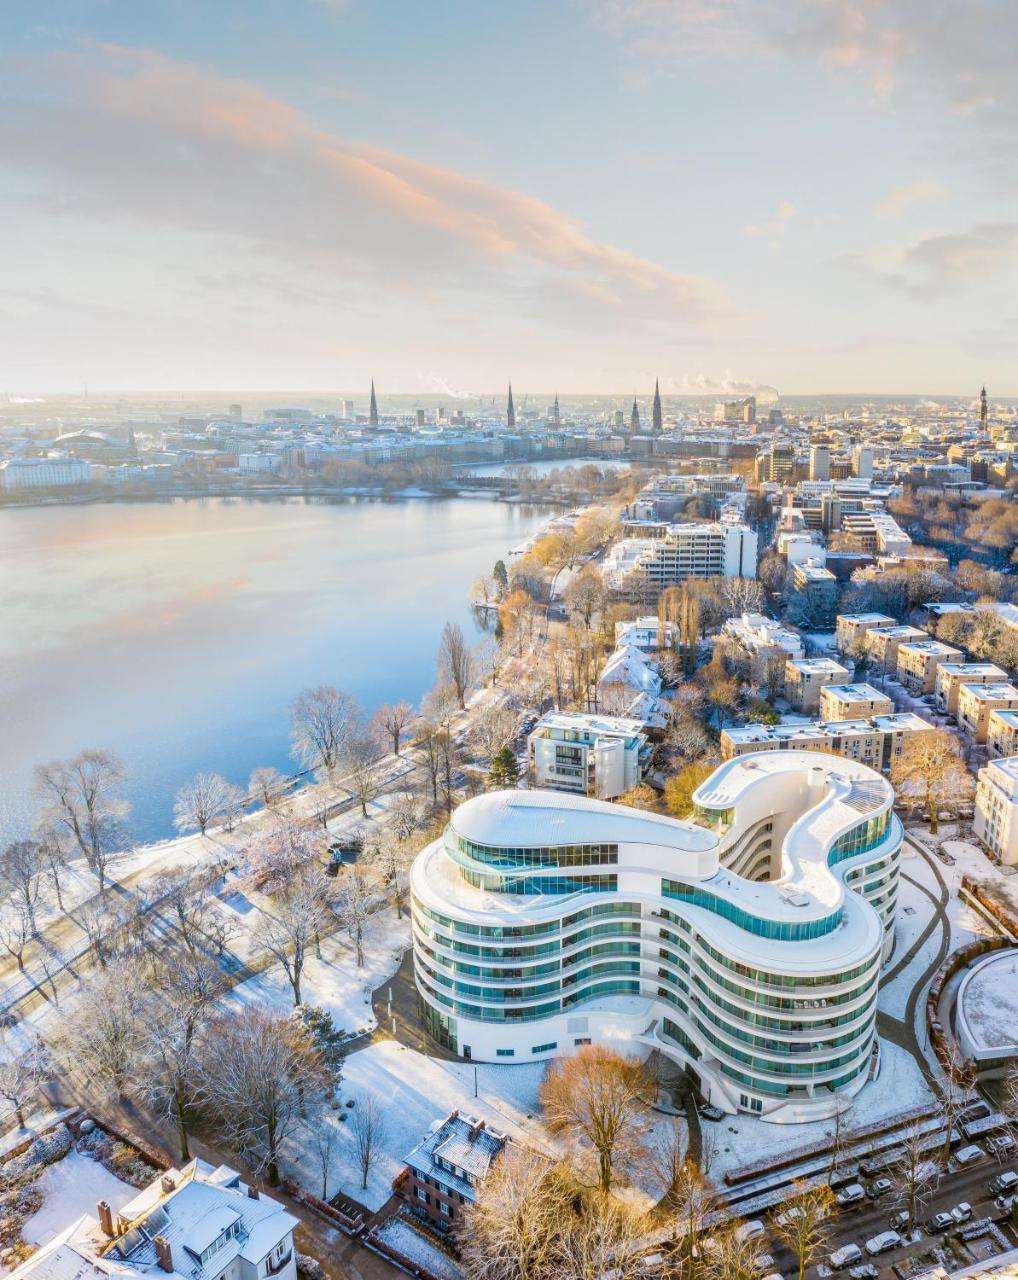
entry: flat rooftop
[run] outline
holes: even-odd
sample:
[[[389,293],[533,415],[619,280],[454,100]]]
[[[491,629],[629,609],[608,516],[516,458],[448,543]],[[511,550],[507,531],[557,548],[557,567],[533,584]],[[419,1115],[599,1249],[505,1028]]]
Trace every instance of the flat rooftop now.
[[[845,684],[833,684],[825,686],[825,692],[845,700],[885,700],[887,696],[868,683],[849,683]]]
[[[836,675],[840,674],[847,675],[849,670],[831,658],[804,658],[802,659],[789,659],[788,663],[803,674],[817,674],[828,673]]]
[[[969,696],[977,700],[1005,700],[1018,699],[1018,687],[1008,682],[998,682],[989,684],[962,684],[961,689]]]

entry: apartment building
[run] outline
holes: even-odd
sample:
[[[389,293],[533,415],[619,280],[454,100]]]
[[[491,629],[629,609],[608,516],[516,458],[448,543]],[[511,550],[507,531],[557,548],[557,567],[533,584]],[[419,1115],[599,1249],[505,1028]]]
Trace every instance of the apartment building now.
[[[795,589],[803,593],[811,609],[818,618],[829,619],[835,617],[839,595],[839,590],[836,576],[813,556],[802,562],[794,564],[792,568],[792,582]]]
[[[897,650],[897,678],[904,688],[914,695],[922,695],[935,692],[937,668],[943,663],[954,663],[965,658],[964,651],[939,641],[927,639],[901,643]]]
[[[934,732],[934,726],[912,712],[827,722],[819,720],[771,725],[756,723],[722,730],[720,743],[722,760],[764,750],[823,751],[857,761],[886,772],[896,757],[901,755],[907,740],[915,735]]]
[[[973,832],[989,851],[1007,865],[1018,865],[1018,755],[992,761],[979,770],[974,809]]]
[[[542,717],[528,737],[528,750],[531,779],[534,786],[569,792],[604,800],[614,799],[642,781],[651,750],[641,721],[622,717],[562,712],[553,712]]]
[[[822,721],[856,720],[875,715],[894,714],[895,707],[892,700],[867,683],[829,684],[820,689],[819,714]]]
[[[883,625],[866,629],[864,637],[866,650],[874,664],[885,673],[895,672],[897,665],[897,654],[900,644],[928,640],[928,634],[918,628],[908,625]]]
[[[718,576],[755,578],[757,571],[757,534],[743,523],[718,523],[671,524],[665,537],[657,539],[622,539],[611,548],[604,562],[605,581],[611,590],[624,597],[637,600],[658,595],[664,589],[692,578],[704,578]]]
[[[821,689],[827,685],[848,683],[849,671],[843,666],[832,659],[823,658],[788,659],[785,668],[785,695],[792,709],[807,713],[816,711],[819,706]]]
[[[838,614],[836,621],[836,649],[843,655],[851,653],[857,642],[863,638],[868,630],[896,625],[895,618],[878,613],[871,612],[852,614]]]
[[[31,458],[11,458],[0,462],[0,492],[15,493],[31,490],[72,487],[87,484],[91,474],[90,464],[86,461],[69,457],[35,457]]]
[[[897,523],[892,516],[882,511],[842,512],[841,530],[859,539],[863,550],[872,554],[906,555],[912,544],[910,537]]]
[[[939,711],[956,716],[959,690],[962,684],[990,684],[1007,682],[1007,673],[992,663],[973,663],[959,662],[940,664],[937,669],[934,691],[935,705]]]
[[[1003,710],[995,710],[990,713],[988,724],[987,745],[990,758],[1004,758],[1018,755],[1018,711]]]
[[[1018,688],[1007,681],[993,684],[962,684],[959,689],[957,717],[959,727],[972,736],[975,743],[986,743],[988,736],[990,714],[996,710],[1018,710]]]
[[[487,1127],[485,1120],[459,1114],[459,1110],[454,1110],[406,1156],[403,1173],[393,1181],[393,1190],[415,1215],[427,1220],[443,1232],[449,1231],[463,1215],[464,1207],[476,1202],[480,1186],[510,1141],[509,1137]]]
[[[684,821],[556,792],[519,790],[475,796],[456,808],[443,835],[418,855],[410,875],[415,977],[425,1026],[440,1044],[463,1057],[483,1062],[542,1061],[594,1042],[644,1056],[654,1049],[691,1074],[707,1100],[730,1113],[740,1112],[787,1124],[829,1117],[867,1081],[875,1042],[876,992],[893,937],[901,832],[890,784],[864,765],[810,752],[770,751],[725,762],[694,792],[695,821]],[[469,967],[450,958],[467,949],[483,958]]]
[[[71,1223],[9,1274],[9,1280],[70,1280],[88,1275],[124,1279],[159,1276],[179,1280],[297,1280],[293,1233],[299,1221],[275,1201],[244,1182],[235,1170],[196,1159],[178,1169],[170,1169],[121,1206],[99,1201],[96,1218],[86,1214]]]
[[[673,647],[678,635],[678,630],[674,622],[660,620],[655,614],[630,620],[616,621],[615,626],[615,641],[617,646],[627,645],[647,653],[652,653],[664,648]]]

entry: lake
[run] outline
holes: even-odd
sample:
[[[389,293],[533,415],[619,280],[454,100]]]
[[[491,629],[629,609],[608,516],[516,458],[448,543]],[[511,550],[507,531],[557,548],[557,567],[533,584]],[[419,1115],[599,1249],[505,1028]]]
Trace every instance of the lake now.
[[[130,769],[131,832],[138,841],[170,836],[173,795],[197,771],[218,772],[242,786],[258,764],[290,772],[287,704],[302,687],[327,682],[353,691],[369,711],[383,701],[416,700],[433,684],[440,631],[448,618],[460,623],[469,637],[480,635],[469,604],[471,582],[548,517],[548,510],[478,498],[444,500],[193,499],[0,511],[0,839],[15,838],[31,825],[31,766],[93,746],[115,750]]]

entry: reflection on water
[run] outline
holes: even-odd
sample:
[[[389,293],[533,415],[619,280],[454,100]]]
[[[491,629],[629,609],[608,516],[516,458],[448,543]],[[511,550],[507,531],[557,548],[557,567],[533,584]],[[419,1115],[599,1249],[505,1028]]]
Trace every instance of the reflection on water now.
[[[132,831],[141,840],[169,835],[173,792],[198,770],[217,771],[242,784],[257,764],[289,769],[286,704],[300,687],[325,681],[351,688],[367,706],[404,697],[415,701],[431,685],[440,630],[450,616],[476,634],[468,597],[471,582],[539,523],[545,512],[481,499],[400,502],[212,499],[0,511],[0,838],[21,832],[30,818],[31,765],[94,745],[121,753],[131,770]]]

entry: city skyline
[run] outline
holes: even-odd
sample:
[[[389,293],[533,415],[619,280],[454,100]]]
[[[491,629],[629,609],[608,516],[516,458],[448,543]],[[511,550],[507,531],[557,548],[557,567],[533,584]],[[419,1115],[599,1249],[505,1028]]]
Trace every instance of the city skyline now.
[[[790,393],[931,394],[1014,394],[1007,370],[1018,242],[1009,148],[1018,102],[1007,64],[1018,15],[998,0],[969,5],[797,0],[789,4],[628,0],[514,6],[512,13],[452,2],[420,12],[367,0],[292,5],[183,3],[172,8],[17,1],[2,13],[5,112],[0,132],[0,195],[9,229],[2,260],[7,289],[0,327],[0,393],[233,388],[325,391],[375,382],[393,394],[492,395],[508,378],[570,394],[640,394],[660,376],[662,395],[745,393],[772,386]]]

